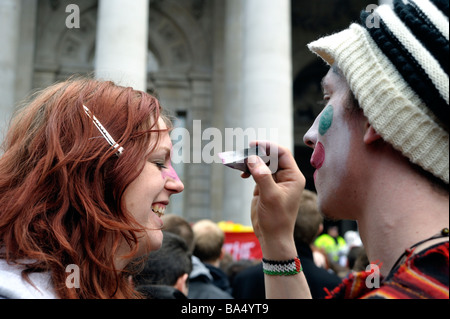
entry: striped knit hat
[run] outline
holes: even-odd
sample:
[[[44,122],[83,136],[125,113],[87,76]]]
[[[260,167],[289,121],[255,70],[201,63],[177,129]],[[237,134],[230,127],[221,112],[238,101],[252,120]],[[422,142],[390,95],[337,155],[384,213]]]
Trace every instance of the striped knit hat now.
[[[351,24],[348,29],[320,39],[309,44],[309,49],[318,55],[330,65],[335,64],[341,69],[348,82],[351,89],[369,121],[378,133],[395,148],[412,161],[448,184],[449,180],[449,68],[449,0],[394,0],[393,8],[388,5],[379,6],[375,11],[361,13],[361,24]]]

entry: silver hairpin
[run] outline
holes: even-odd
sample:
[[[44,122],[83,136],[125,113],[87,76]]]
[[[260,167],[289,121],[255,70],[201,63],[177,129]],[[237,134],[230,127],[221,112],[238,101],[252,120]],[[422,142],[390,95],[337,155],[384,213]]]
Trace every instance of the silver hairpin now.
[[[122,147],[117,143],[115,141],[108,132],[103,126],[100,122],[91,112],[84,104],[83,106],[84,110],[87,115],[91,118],[94,124],[106,140],[113,148],[117,150],[116,155],[120,156],[124,150],[124,148]]]

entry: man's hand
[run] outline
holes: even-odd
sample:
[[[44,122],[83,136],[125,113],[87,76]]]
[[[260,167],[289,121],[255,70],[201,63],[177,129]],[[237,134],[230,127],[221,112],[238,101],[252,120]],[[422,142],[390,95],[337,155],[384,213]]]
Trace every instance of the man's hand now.
[[[249,146],[263,146],[270,157],[277,156],[278,163],[278,167],[274,175],[267,165],[258,156],[251,156],[248,160],[248,167],[256,183],[251,209],[251,217],[253,226],[255,233],[259,240],[266,258],[273,259],[280,259],[285,252],[291,255],[283,257],[289,259],[295,257],[295,252],[288,253],[293,249],[284,246],[291,246],[293,243],[293,235],[294,227],[299,208],[301,195],[305,185],[305,179],[298,167],[291,153],[288,149],[266,141],[252,142]],[[243,173],[244,178],[249,176]],[[283,252],[284,248],[289,251]]]

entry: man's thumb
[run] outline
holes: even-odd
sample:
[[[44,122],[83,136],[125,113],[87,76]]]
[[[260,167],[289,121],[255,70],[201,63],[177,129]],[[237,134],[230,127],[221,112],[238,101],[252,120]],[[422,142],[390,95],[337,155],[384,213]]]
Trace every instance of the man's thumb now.
[[[261,187],[271,187],[269,186],[275,183],[272,177],[272,173],[270,169],[259,156],[253,155],[248,157],[247,164],[249,168],[250,172],[254,179],[257,184]]]

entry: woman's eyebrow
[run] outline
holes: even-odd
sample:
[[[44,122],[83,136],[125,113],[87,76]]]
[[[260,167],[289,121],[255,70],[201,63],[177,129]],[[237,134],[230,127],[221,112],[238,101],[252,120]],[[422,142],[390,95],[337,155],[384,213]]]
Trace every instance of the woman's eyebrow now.
[[[167,157],[170,157],[171,152],[171,148],[170,148],[166,146],[159,146],[152,152],[155,154],[159,155],[164,154],[166,158]]]

